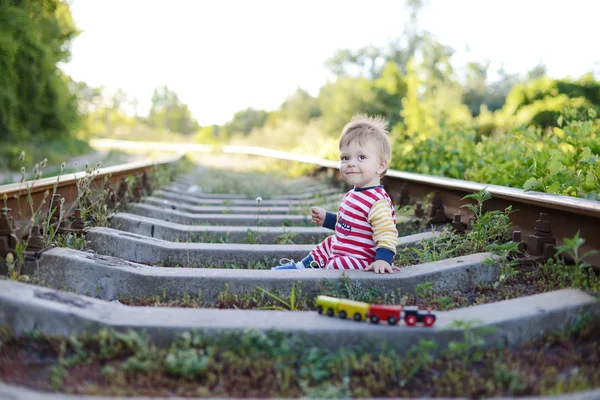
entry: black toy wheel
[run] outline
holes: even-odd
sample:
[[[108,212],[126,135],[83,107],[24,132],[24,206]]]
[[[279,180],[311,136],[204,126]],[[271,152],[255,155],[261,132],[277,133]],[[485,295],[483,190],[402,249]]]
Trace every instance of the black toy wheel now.
[[[379,317],[375,315],[373,315],[372,317],[371,315],[370,321],[375,324],[378,324],[379,322]]]
[[[396,318],[392,316],[388,318],[388,324],[391,325],[395,325],[397,322]]]
[[[341,319],[345,319],[347,315],[346,311],[340,311],[339,316]]]
[[[331,317],[334,315],[334,310],[331,308],[330,307],[327,311],[327,315]]]
[[[354,318],[355,321],[361,321],[362,319],[362,317],[360,313],[355,313]]]

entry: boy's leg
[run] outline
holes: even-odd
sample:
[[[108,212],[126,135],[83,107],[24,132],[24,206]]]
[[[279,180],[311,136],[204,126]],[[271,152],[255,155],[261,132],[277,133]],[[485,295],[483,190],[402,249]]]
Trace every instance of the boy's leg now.
[[[281,265],[271,268],[273,270],[300,269],[311,268],[315,262],[320,268],[326,265],[329,259],[333,256],[331,253],[331,242],[334,236],[329,236],[323,241],[301,261],[297,262],[293,260],[285,259],[280,260]]]
[[[335,256],[327,263],[325,269],[365,269],[371,263],[367,260],[359,259],[354,257],[346,256]]]
[[[334,236],[329,236],[316,246],[316,249],[312,250],[310,254],[315,262],[322,268],[328,264],[329,260],[334,257],[331,251],[332,243]]]

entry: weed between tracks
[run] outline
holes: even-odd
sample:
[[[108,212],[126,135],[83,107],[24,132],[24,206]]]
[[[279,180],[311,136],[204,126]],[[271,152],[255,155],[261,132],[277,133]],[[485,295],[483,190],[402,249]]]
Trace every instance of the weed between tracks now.
[[[98,185],[97,179],[100,163],[90,167],[86,163],[84,176],[77,181],[77,197],[72,207],[67,210],[62,197],[59,202],[55,200],[59,183],[65,168],[65,162],[61,166],[60,172],[56,179],[52,191],[46,190],[39,205],[33,203],[33,186],[44,174],[46,160],[36,164],[33,170],[33,180],[25,182],[26,171],[24,165],[24,152],[19,159],[21,163],[21,182],[26,192],[25,209],[21,208],[20,197],[15,194],[14,198],[19,206],[19,210],[11,210],[18,222],[8,220],[12,240],[16,241],[14,251],[6,253],[5,259],[0,260],[0,270],[5,268],[9,278],[17,280],[29,281],[31,277],[20,274],[28,254],[28,247],[38,228],[40,241],[39,246],[46,248],[51,246],[68,247],[81,250],[87,245],[84,236],[73,233],[61,233],[61,229],[71,226],[72,221],[71,216],[77,207],[80,209],[84,227],[99,226],[107,226],[110,214],[125,207],[130,200],[129,196],[140,183],[135,177],[127,177],[128,190],[123,198],[109,202],[110,190],[105,188],[109,177],[104,178],[103,185]],[[174,165],[158,165],[148,175],[150,184],[154,189],[163,186],[176,176],[190,168],[190,161],[185,158]],[[8,208],[8,199],[6,194],[3,199],[4,210]]]
[[[319,244],[326,236],[314,234],[309,236],[305,235],[300,235],[294,231],[284,229],[282,234],[275,235],[264,233],[259,230],[255,230],[248,228],[244,236],[241,240],[232,238],[231,232],[223,233],[212,233],[207,231],[202,233],[193,234],[189,234],[180,238],[175,239],[174,243],[219,243],[223,244],[228,243],[255,244]]]
[[[436,342],[423,340],[403,355],[384,345],[372,343],[332,351],[321,346],[318,338],[302,335],[249,331],[215,335],[185,332],[166,348],[158,347],[143,333],[102,330],[94,334],[66,337],[47,337],[35,331],[18,338],[5,333],[0,338],[0,381],[47,391],[59,390],[75,394],[125,396],[314,397],[324,398],[369,397],[482,397],[562,394],[594,388],[600,386],[600,323],[588,314],[581,314],[577,323],[557,334],[526,344],[519,348],[482,348],[495,343],[493,332],[481,331],[467,321],[460,324],[464,331],[463,340],[451,341],[447,347],[441,349]]]
[[[516,268],[507,264],[502,268],[502,272],[495,282],[452,291],[444,290],[433,291],[433,282],[424,282],[416,286],[414,291],[404,293],[400,290],[390,292],[386,292],[374,287],[366,287],[358,280],[351,280],[345,274],[337,281],[325,279],[321,282],[319,294],[376,304],[390,304],[408,306],[430,307],[434,310],[444,311],[523,297],[562,289],[573,288],[580,289],[593,294],[600,294],[600,278],[595,274],[580,266],[567,264],[559,259],[554,259],[540,265]],[[275,291],[269,291],[260,287],[249,293],[233,294],[228,287],[217,296],[216,305],[207,305],[201,294],[193,295],[184,294],[180,299],[169,298],[165,295],[145,298],[119,298],[123,304],[138,306],[185,307],[207,307],[249,309],[262,309],[266,307],[278,306],[288,310],[293,308],[284,305],[294,303],[296,310],[316,310],[313,299],[296,291],[293,301],[292,296]],[[281,299],[277,301],[274,296]]]
[[[225,289],[218,294],[214,303],[208,306],[200,290],[196,295],[191,296],[186,293],[184,293],[181,299],[169,299],[164,291],[160,296],[141,298],[137,297],[119,298],[120,302],[125,305],[136,306],[174,307],[191,308],[201,308],[206,307],[222,309],[250,309],[303,311],[313,309],[313,300],[302,292],[302,282],[292,283],[290,294],[286,295],[281,294],[278,290],[267,290],[261,287],[256,287],[253,292],[241,294],[231,292],[228,284],[225,285]]]
[[[503,245],[511,240],[512,231],[509,216],[512,211],[510,207],[503,212],[497,211],[483,212],[483,203],[491,198],[490,193],[484,190],[480,192],[465,196],[463,199],[470,198],[475,200],[477,204],[468,204],[462,207],[469,208],[475,216],[470,225],[470,229],[464,234],[456,234],[448,227],[442,228],[442,234],[436,237],[423,240],[416,246],[398,249],[395,261],[396,265],[401,267],[405,266],[425,263],[482,252],[495,250],[499,245]]]
[[[263,269],[261,270],[269,269],[275,265],[277,265],[277,259],[272,257],[263,256],[262,260],[252,261],[247,261],[243,263],[230,262],[226,262],[222,264],[208,263],[194,264],[190,262],[182,262],[174,261],[172,258],[168,257],[164,260],[156,263],[155,267],[176,268],[197,268],[220,269]]]
[[[195,181],[196,185],[200,187],[204,193],[240,194],[245,196],[249,199],[253,199],[257,197],[264,196],[266,192],[271,196],[285,195],[300,192],[304,187],[293,186],[287,183],[282,175],[273,172],[267,173],[255,170],[251,173],[234,170],[225,170],[217,168],[205,168],[203,172]]]

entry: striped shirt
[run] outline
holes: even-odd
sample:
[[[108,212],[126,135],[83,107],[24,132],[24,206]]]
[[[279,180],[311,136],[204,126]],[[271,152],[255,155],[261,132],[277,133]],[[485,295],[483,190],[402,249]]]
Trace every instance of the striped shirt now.
[[[396,217],[391,198],[380,184],[374,187],[350,190],[343,198],[337,215],[328,212],[325,219],[324,227],[335,230],[335,235],[332,245],[331,250],[334,255],[340,255],[351,256],[371,262],[375,260],[384,260],[392,264],[398,241],[398,233],[396,227]]]

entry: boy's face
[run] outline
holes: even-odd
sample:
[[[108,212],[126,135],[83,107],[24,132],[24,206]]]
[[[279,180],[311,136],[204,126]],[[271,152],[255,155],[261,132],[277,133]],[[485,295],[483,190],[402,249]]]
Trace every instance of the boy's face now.
[[[340,172],[343,180],[349,184],[357,188],[362,188],[380,185],[380,176],[387,166],[387,162],[382,160],[373,142],[374,141],[365,141],[362,146],[357,139],[346,146],[342,146],[340,150]]]

